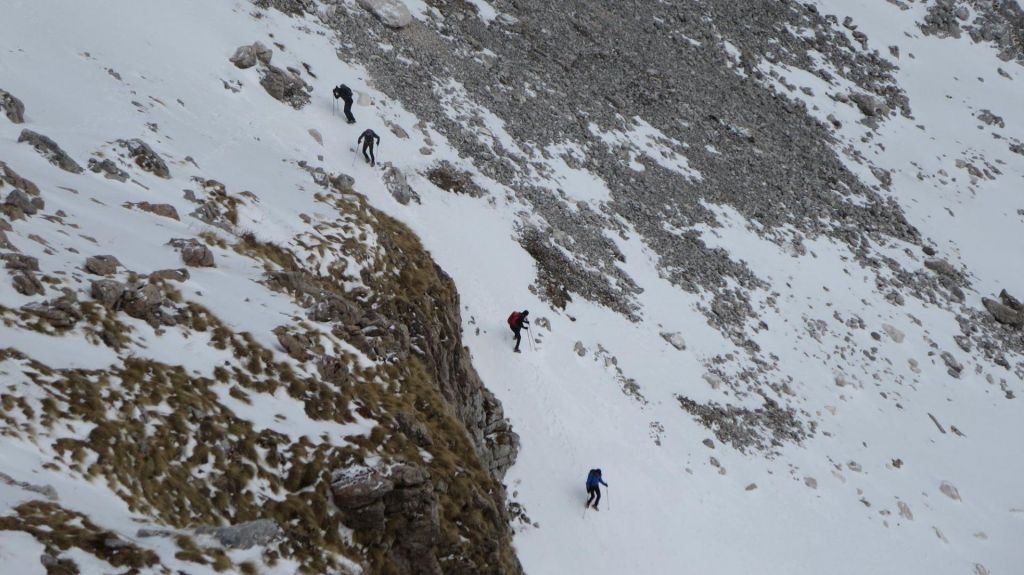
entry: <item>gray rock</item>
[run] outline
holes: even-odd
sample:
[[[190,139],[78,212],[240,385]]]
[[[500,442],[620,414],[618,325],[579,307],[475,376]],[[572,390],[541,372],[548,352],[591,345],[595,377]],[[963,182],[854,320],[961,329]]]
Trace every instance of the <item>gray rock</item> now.
[[[239,46],[229,60],[237,67],[241,69],[246,69],[254,66],[258,63],[265,65],[269,65],[272,58],[273,50],[258,41],[250,45]]]
[[[100,279],[91,282],[90,291],[91,297],[108,309],[117,310],[121,308],[122,298],[126,291],[127,287],[124,283],[108,279]]]
[[[52,326],[59,329],[68,329],[72,328],[82,319],[82,315],[77,306],[77,302],[67,297],[60,298],[43,302],[31,303],[21,307],[22,310],[37,316],[41,318]]]
[[[1013,327],[1020,327],[1024,326],[1024,313],[1004,304],[988,298],[982,298],[982,303],[984,306],[995,319],[999,323]]]
[[[169,244],[176,248],[181,252],[182,260],[187,266],[194,267],[215,267],[214,255],[206,246],[194,239],[182,239],[179,238],[170,240]]]
[[[412,22],[412,15],[406,6],[400,0],[358,0],[358,4],[365,9],[373,14],[381,23],[390,28],[399,29],[406,27]]]
[[[958,374],[963,371],[963,366],[952,354],[947,351],[942,351],[940,356],[946,365],[948,369]]]
[[[46,136],[27,129],[20,133],[18,140],[19,143],[25,142],[31,145],[35,150],[52,164],[66,171],[73,173],[82,173],[83,169],[65,152],[61,148],[55,141]]]
[[[675,348],[681,351],[686,350],[686,343],[682,335],[677,332],[672,333],[666,332],[661,332],[661,337]]]
[[[54,487],[50,485],[39,485],[17,480],[3,472],[0,472],[0,482],[11,486],[15,486],[30,492],[42,495],[51,501],[55,501],[59,499],[58,493]]]
[[[19,293],[26,296],[41,295],[45,293],[45,288],[32,271],[25,270],[16,272],[13,276],[12,281],[13,287]]]
[[[1024,305],[1016,298],[1004,289],[1000,291],[999,296],[1003,304],[1019,312],[1024,312]]]
[[[3,110],[7,118],[14,124],[20,124],[24,122],[24,105],[20,100],[5,90],[0,89],[0,110]]]
[[[39,271],[38,258],[16,253],[5,253],[0,255],[0,260],[4,260],[6,269],[14,270]]]
[[[925,267],[933,271],[940,276],[945,276],[954,278],[959,277],[959,273],[954,266],[945,260],[937,259],[929,259],[924,262]]]
[[[127,150],[128,154],[139,167],[148,172],[161,178],[167,179],[171,176],[168,166],[160,156],[146,143],[140,139],[135,138],[127,140],[118,140],[118,144]]]
[[[110,159],[97,160],[96,158],[89,158],[88,167],[93,173],[102,173],[106,178],[116,180],[120,182],[124,182],[128,179],[129,174],[117,166],[117,164]]]
[[[433,445],[433,439],[429,430],[425,424],[419,420],[412,413],[403,411],[397,414],[395,418],[398,429],[420,447],[424,448],[428,448]]]
[[[100,255],[88,257],[85,264],[85,268],[88,272],[97,275],[106,276],[115,274],[120,263],[115,256],[109,255]]]
[[[222,546],[234,549],[248,549],[254,546],[263,546],[268,545],[283,536],[284,532],[274,521],[267,519],[261,519],[226,527],[218,527],[205,526],[197,528],[195,532],[200,535],[212,535]]]
[[[874,117],[885,116],[889,112],[888,107],[883,99],[877,97],[866,93],[853,93],[849,95],[850,101],[854,102],[858,108],[865,116]]]
[[[389,164],[384,171],[384,180],[386,186],[396,201],[403,205],[407,205],[412,201],[420,202],[420,197],[412,188],[408,183],[406,177],[400,170]]]
[[[13,206],[19,208],[24,215],[31,216],[38,212],[37,206],[33,201],[34,198],[29,197],[26,193],[19,189],[15,188],[7,195],[4,201],[5,205]]]
[[[184,282],[190,279],[190,274],[186,268],[181,268],[177,269],[168,269],[153,271],[148,276],[150,283],[158,281],[169,280],[177,282]]]
[[[368,469],[354,472],[339,472],[334,475],[331,485],[334,503],[342,510],[355,510],[369,505],[381,499],[386,494],[394,490],[395,483],[378,471]]]
[[[131,205],[141,210],[174,220],[181,220],[175,207],[169,204],[154,204],[147,202],[139,202]]]
[[[301,109],[310,102],[310,93],[313,89],[304,80],[295,73],[283,70],[274,66],[267,66],[261,72],[260,83],[271,97],[296,109]]]
[[[960,501],[961,497],[956,487],[952,484],[947,481],[942,481],[940,485],[940,491],[945,495],[951,499],[956,501]]]

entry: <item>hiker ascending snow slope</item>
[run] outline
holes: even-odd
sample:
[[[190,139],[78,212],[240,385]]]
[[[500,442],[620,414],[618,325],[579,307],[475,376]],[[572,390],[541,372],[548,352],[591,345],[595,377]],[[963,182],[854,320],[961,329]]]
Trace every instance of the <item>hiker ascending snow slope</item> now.
[[[528,309],[521,312],[515,310],[508,318],[508,324],[511,330],[513,331],[516,344],[513,352],[520,353],[519,347],[521,342],[521,335],[520,331],[523,329],[528,329],[527,325],[529,324],[527,317],[529,313]]]
[[[366,160],[371,166],[375,166],[374,148],[375,144],[374,140],[376,140],[376,145],[379,145],[380,139],[378,135],[371,129],[366,129],[359,137],[357,141],[357,145],[362,141],[362,152]]]
[[[585,507],[591,507],[591,502],[593,502],[592,508],[596,511],[601,498],[601,494],[599,485],[602,484],[608,487],[608,484],[603,481],[602,477],[602,473],[600,469],[591,469],[588,475],[586,483],[586,487],[589,497],[586,503]]]
[[[333,94],[335,99],[342,99],[344,102],[344,113],[349,124],[352,124],[356,122],[351,110],[353,102],[353,92],[346,84],[341,84],[333,89]]]

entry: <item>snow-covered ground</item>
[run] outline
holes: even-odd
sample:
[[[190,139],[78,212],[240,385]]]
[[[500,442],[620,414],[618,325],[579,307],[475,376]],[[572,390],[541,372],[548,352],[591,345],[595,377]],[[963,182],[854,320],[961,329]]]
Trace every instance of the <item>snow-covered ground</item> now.
[[[736,451],[681,409],[675,395],[755,409],[764,399],[738,395],[708,372],[713,357],[744,353],[708,323],[698,308],[710,299],[681,291],[660,276],[654,258],[635,234],[614,237],[626,259],[621,265],[642,289],[639,323],[578,298],[557,312],[530,293],[535,263],[515,239],[525,205],[478,171],[434,133],[416,128],[419,120],[371,88],[371,77],[336,56],[330,33],[311,18],[290,18],[271,10],[257,19],[249,2],[111,0],[103,3],[21,2],[4,7],[0,27],[0,86],[26,103],[25,126],[0,118],[0,159],[42,188],[46,214],[66,215],[13,222],[10,241],[87,294],[88,284],[77,270],[88,254],[115,253],[125,268],[142,272],[181,266],[168,240],[216,230],[187,215],[194,207],[182,195],[192,176],[217,179],[234,193],[247,189],[257,196],[239,211],[239,227],[284,245],[311,229],[302,217],[328,222],[337,216],[312,197],[316,189],[298,161],[350,176],[374,205],[411,226],[460,290],[467,343],[483,381],[499,397],[523,445],[506,481],[511,499],[522,504],[534,525],[516,524],[516,548],[527,573],[890,573],[995,574],[1019,572],[1024,536],[1024,407],[1006,397],[1000,381],[1019,395],[1024,390],[1016,376],[963,352],[952,340],[960,331],[953,313],[910,297],[902,307],[892,306],[844,247],[824,239],[804,241],[805,252],[793,252],[763,239],[732,209],[708,204],[723,226],[697,229],[707,244],[722,247],[773,286],[755,305],[766,325],[753,338],[780,366],[772,380],[788,384],[773,400],[802,411],[818,428],[801,444],[784,443],[773,457]],[[850,14],[877,47],[899,45],[897,79],[910,98],[914,119],[891,117],[866,142],[856,107],[828,99],[828,87],[808,73],[778,70],[816,95],[789,92],[842,121],[837,147],[852,146],[877,167],[893,171],[890,194],[942,254],[965,266],[974,284],[965,304],[975,308],[1002,288],[1024,293],[1024,156],[1009,152],[1006,137],[1024,138],[1024,68],[998,61],[989,46],[922,36],[915,25],[923,11],[877,1]],[[271,329],[299,310],[290,299],[255,283],[263,268],[227,250],[215,250],[218,267],[193,271],[180,290],[269,348],[277,346]],[[0,436],[0,469],[17,481],[55,486],[61,504],[132,540],[137,518],[106,486],[44,469],[52,436],[30,441]],[[17,137],[23,127],[48,135],[82,165],[109,140],[142,137],[168,161],[173,178],[165,181],[140,171],[126,183],[57,171]],[[237,70],[228,60],[236,47],[259,40],[274,48],[273,64],[313,71],[312,104],[297,112],[262,90],[255,69]],[[13,347],[53,367],[104,367],[113,359],[106,347],[0,326],[0,347]],[[206,374],[231,356],[195,339],[169,344],[141,321],[132,320],[144,339],[132,352]],[[553,152],[544,186],[589,203],[608,199],[597,176],[569,168],[559,154],[584,152],[570,144]],[[422,201],[401,205],[390,195],[381,174],[355,154],[355,138],[368,126],[383,136],[378,158],[404,172]],[[267,395],[251,406],[227,403],[241,417],[294,433],[343,433],[314,421],[305,429],[275,422],[274,413],[302,421],[295,401]],[[675,143],[638,118],[634,152],[698,179]],[[22,532],[0,532],[0,561],[14,573],[43,573],[39,546]],[[450,195],[421,175],[440,158],[472,172],[488,196]],[[343,80],[362,95],[351,127],[333,114],[329,88]],[[514,308],[531,310],[533,341],[514,356],[505,319]],[[607,483],[600,513],[583,510],[584,478],[592,467],[602,467]],[[158,552],[168,565],[196,574],[213,570],[174,559],[173,543],[158,538],[133,541]],[[923,255],[893,245],[872,247],[912,270],[923,268]],[[175,205],[180,222],[120,206],[141,200]],[[0,482],[0,514],[39,494]],[[979,157],[999,168],[995,179],[973,178],[955,162]],[[0,387],[32,385],[9,360],[0,365]],[[495,124],[479,137],[511,150],[526,149]],[[0,302],[11,309],[32,301],[1,281]],[[959,379],[948,374],[940,353],[947,350],[964,366]],[[980,124],[975,115],[984,108],[1004,118],[1005,128]],[[871,169],[843,155],[850,169],[873,185]],[[831,0],[820,7],[843,18],[851,7]],[[687,349],[675,349],[661,333],[682,333]],[[489,3],[475,0],[485,20],[496,17]],[[81,562],[83,572],[107,572],[111,567]],[[393,137],[388,125],[402,126],[409,138]],[[943,482],[956,487],[958,500],[940,491]]]

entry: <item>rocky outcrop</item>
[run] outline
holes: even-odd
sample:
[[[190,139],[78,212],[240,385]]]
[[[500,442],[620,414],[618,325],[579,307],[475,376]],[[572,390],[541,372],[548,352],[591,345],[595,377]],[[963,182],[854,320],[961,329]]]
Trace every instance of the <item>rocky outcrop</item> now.
[[[270,544],[281,537],[284,532],[274,521],[267,519],[261,519],[224,527],[217,527],[205,526],[195,529],[196,534],[213,536],[222,546],[233,549],[248,549],[254,546],[262,546]]]
[[[168,280],[178,282],[184,282],[190,279],[190,274],[186,268],[180,268],[178,269],[168,269],[153,271],[148,276],[150,283]]]
[[[331,486],[335,505],[341,510],[345,523],[357,531],[363,543],[381,556],[382,563],[374,565],[379,571],[407,574],[441,575],[442,571],[434,552],[439,539],[440,527],[437,498],[428,472],[422,468],[410,465],[397,465],[385,471],[371,470],[348,470],[334,474]]]
[[[20,211],[23,215],[30,216],[35,214],[46,205],[40,197],[31,197],[21,190],[16,188],[11,191],[4,200],[4,205],[13,207]]]
[[[997,322],[1015,328],[1019,328],[1024,327],[1024,306],[1014,297],[1003,289],[999,295],[1001,301],[996,301],[992,299],[984,297],[982,299],[982,304]]]
[[[53,327],[59,329],[71,329],[82,319],[82,315],[75,300],[70,297],[62,297],[56,299],[24,305],[21,309],[40,318]]]
[[[194,239],[185,239],[177,238],[172,240],[168,243],[179,250],[183,261],[187,266],[194,267],[215,267],[214,255],[206,246]]]
[[[170,178],[170,172],[168,166],[160,156],[145,142],[138,138],[126,140],[118,140],[118,144],[125,149],[136,164],[144,170],[158,177],[166,179]]]
[[[141,203],[129,204],[141,210],[174,220],[181,220],[175,207],[169,204],[153,204],[149,202],[139,202]]]
[[[872,95],[864,93],[854,93],[849,95],[849,99],[853,102],[864,115],[869,117],[884,116],[888,114],[888,108],[882,99]]]
[[[66,171],[73,173],[80,173],[84,170],[53,140],[46,136],[30,130],[24,129],[19,136],[18,141],[30,144],[35,150],[52,164]]]
[[[407,179],[403,173],[392,165],[388,165],[384,172],[384,181],[387,188],[396,201],[403,205],[407,205],[412,201],[420,202],[420,197],[412,188],[408,183]]]
[[[15,290],[19,293],[26,296],[41,295],[45,293],[45,288],[32,271],[21,271],[15,272],[12,278],[12,284]]]
[[[36,257],[15,253],[5,253],[0,255],[0,259],[5,262],[4,266],[6,269],[13,270],[39,271],[39,263]]]
[[[40,191],[38,186],[31,181],[22,177],[18,174],[5,163],[0,160],[0,179],[14,187],[22,190],[31,196],[40,196]]]
[[[11,122],[15,124],[20,124],[24,122],[24,105],[20,100],[5,90],[0,89],[0,108]]]
[[[93,173],[102,173],[106,178],[116,180],[120,182],[125,182],[129,177],[128,173],[117,166],[117,164],[110,159],[97,160],[96,158],[89,158],[88,167]]]
[[[274,66],[268,66],[261,71],[260,83],[271,97],[296,109],[301,109],[310,102],[310,95],[312,88],[297,73],[290,70],[286,71]]]
[[[250,45],[239,46],[229,60],[237,67],[241,69],[247,69],[252,67],[259,63],[266,65],[270,64],[272,58],[273,50],[258,41]]]
[[[97,275],[106,276],[115,274],[120,263],[115,256],[109,255],[99,255],[86,258],[85,268],[87,272]]]
[[[162,326],[172,326],[178,324],[170,303],[164,295],[162,288],[156,284],[135,284],[129,285],[119,284],[110,280],[94,281],[91,287],[92,296],[113,311],[124,311],[128,316],[145,321],[155,328]]]
[[[384,25],[390,28],[399,29],[406,27],[412,22],[412,15],[406,6],[399,0],[358,0],[358,4],[371,13]]]
[[[121,299],[127,288],[122,282],[108,279],[103,279],[99,280],[95,280],[91,283],[90,294],[93,299],[99,302],[105,307],[112,310],[120,309],[120,305]]]

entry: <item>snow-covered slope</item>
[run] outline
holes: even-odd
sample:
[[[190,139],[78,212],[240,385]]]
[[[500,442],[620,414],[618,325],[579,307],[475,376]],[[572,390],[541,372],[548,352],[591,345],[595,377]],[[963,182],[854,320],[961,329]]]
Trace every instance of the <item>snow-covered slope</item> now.
[[[305,377],[319,374],[287,356],[274,329],[301,323],[307,312],[292,297],[265,286],[265,271],[281,264],[231,247],[245,231],[259,244],[281,245],[326,276],[344,265],[345,289],[357,289],[378,248],[373,229],[327,200],[307,168],[349,176],[372,206],[408,225],[459,290],[464,338],[483,383],[500,399],[522,446],[504,480],[514,514],[515,550],[526,573],[1014,573],[1024,557],[1024,490],[1021,330],[995,323],[980,298],[1024,293],[1024,67],[999,60],[991,44],[921,34],[926,5],[816,3],[820,13],[848,17],[895,68],[891,76],[909,100],[911,114],[869,118],[846,95],[858,88],[822,54],[809,56],[834,79],[757,55],[741,54],[721,35],[692,40],[694,49],[722,52],[722,65],[803,106],[809,115],[834,128],[832,145],[844,167],[905,215],[921,242],[881,237],[851,245],[825,233],[813,237],[787,225],[769,231],[728,203],[698,198],[713,221],[668,229],[681,241],[693,236],[758,279],[742,287],[731,271],[723,272],[722,289],[746,292],[753,314],[731,328],[716,324],[716,292],[706,286],[682,290],[636,222],[612,217],[615,226],[598,232],[622,259],[580,263],[630,294],[632,313],[573,291],[562,309],[538,279],[538,253],[524,249],[524,230],[543,229],[574,260],[567,239],[519,188],[559,198],[579,218],[624,194],[587,167],[588,148],[570,140],[547,147],[525,140],[452,78],[433,78],[422,97],[437,95],[446,116],[420,117],[381,91],[347,43],[324,24],[340,20],[380,27],[353,2],[338,2],[292,17],[243,2],[116,2],[99,3],[18,3],[2,8],[0,87],[25,103],[24,126],[0,118],[0,161],[38,186],[45,205],[37,215],[11,221],[6,237],[21,253],[38,258],[46,294],[24,295],[0,281],[0,349],[18,350],[0,362],[6,426],[1,440],[0,515],[9,518],[28,500],[51,500],[160,559],[148,568],[210,572],[173,539],[138,536],[138,528],[167,529],[167,516],[132,501],[117,483],[97,479],[58,446],[90,435],[91,423],[45,426],[19,406],[45,413],[44,368],[105,370],[129,357],[180,366],[191,376],[217,379],[214,368],[244,363],[232,350],[213,347],[214,337],[116,314],[133,332],[122,350],[104,344],[101,329],[79,327],[62,335],[41,332],[19,308],[72,291],[89,301],[91,277],[81,270],[87,256],[112,253],[120,261],[119,279],[182,266],[170,239],[205,235],[217,267],[195,269],[174,289]],[[228,385],[211,385],[212,403],[258,430],[343,446],[371,433],[375,422],[355,412],[347,424],[309,415],[310,408],[283,391],[256,393],[242,402]],[[702,181],[695,151],[639,112],[620,133],[589,124],[595,140],[627,150],[621,159],[638,174],[657,165],[686,181]],[[23,127],[50,137],[78,163],[126,153],[114,140],[142,138],[167,162],[168,180],[120,160],[128,181],[60,171],[18,137]],[[313,87],[310,103],[296,111],[261,88],[258,67],[241,70],[228,61],[237,47],[259,41],[273,49],[272,65],[293,70]],[[0,522],[0,560],[24,573],[48,572],[38,556],[55,554],[54,542]],[[267,547],[227,551],[234,568],[291,574],[299,561],[270,561]],[[417,20],[403,35],[417,42],[446,20],[445,3],[407,2]],[[85,573],[121,572],[126,566],[73,546],[59,554]],[[323,333],[323,342],[356,369],[383,365],[340,335]],[[608,483],[600,512],[583,511],[585,473],[600,466]],[[329,89],[343,80],[358,93],[354,127],[334,112]],[[506,316],[525,307],[534,321],[521,355],[512,354]],[[465,155],[446,135],[445,122],[471,125],[486,156]],[[511,26],[514,3],[474,1],[482,26]],[[376,170],[357,156],[354,139],[368,126],[383,136]],[[473,181],[472,194],[446,191],[430,175],[442,162]],[[189,216],[198,208],[185,192],[235,213],[229,223]],[[518,163],[519,186],[498,182],[489,169],[505,157]],[[254,479],[250,486],[254,507],[285,495]],[[129,205],[141,202],[174,206],[173,220]],[[860,208],[874,200],[848,191],[822,190]],[[405,59],[381,31],[378,57]],[[335,569],[360,569],[337,553]],[[112,421],[133,411],[111,404]],[[24,485],[54,487],[42,494]]]

